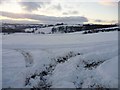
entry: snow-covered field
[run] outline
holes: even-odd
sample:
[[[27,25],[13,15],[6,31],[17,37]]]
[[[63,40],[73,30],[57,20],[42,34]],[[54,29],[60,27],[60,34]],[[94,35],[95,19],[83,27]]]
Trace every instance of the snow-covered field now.
[[[2,38],[2,46],[3,44],[2,51],[2,87],[4,88],[8,87],[17,88],[42,88],[46,87],[55,88],[105,88],[117,88],[118,86],[118,31],[114,31],[112,32],[103,32],[92,34],[87,34],[85,35],[80,32],[65,34],[27,34],[26,33],[3,35]]]

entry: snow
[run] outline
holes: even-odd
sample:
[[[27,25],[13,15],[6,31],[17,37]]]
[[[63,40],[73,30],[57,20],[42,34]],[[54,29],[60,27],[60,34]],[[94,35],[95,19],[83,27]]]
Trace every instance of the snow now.
[[[2,36],[3,43],[1,44],[3,45],[2,49],[2,59],[3,71],[2,73],[3,77],[2,83],[2,87],[25,88],[41,87],[60,88],[97,88],[95,87],[104,88],[117,88],[118,86],[118,31],[114,31],[112,32],[104,32],[93,34],[87,34],[85,35],[80,32],[71,33],[63,34],[42,34],[20,33],[11,34]],[[49,33],[49,29],[50,28],[46,29],[46,33]]]
[[[0,34],[0,73],[1,71],[0,76],[0,89],[2,89],[2,34]]]
[[[120,27],[117,26],[115,27],[104,28],[96,29],[97,30],[103,30],[106,29],[104,30],[114,29],[118,29]]]
[[[32,48],[37,47],[35,48],[44,47],[54,47],[54,45],[59,46],[63,46],[63,48],[65,44],[67,46],[76,45],[80,46],[83,45],[84,47],[85,43],[93,44],[93,45],[97,43],[98,42],[99,43],[106,43],[107,40],[107,42],[114,41],[115,41],[117,37],[117,36],[113,34],[117,33],[115,32],[107,34],[105,33],[101,33],[98,35],[99,34],[93,35],[91,34],[87,35],[83,35],[79,33],[67,34],[54,34],[46,35],[48,34],[44,35],[38,35],[32,34],[34,35],[28,34],[20,34],[4,35],[3,38],[3,45],[4,43],[3,47],[8,48],[8,47],[19,48],[19,47],[23,48],[26,47],[24,48],[34,47]],[[95,41],[96,43],[94,43]],[[18,38],[15,38],[16,37]]]
[[[48,27],[46,28],[38,28],[35,32],[36,34],[41,32],[45,32],[43,33],[47,34],[51,33],[51,31],[53,27]]]
[[[33,29],[32,28],[28,28],[24,30],[27,32],[28,31],[33,31]]]
[[[52,89],[53,88],[58,88],[55,86],[58,86],[60,82],[63,85],[60,85],[64,88],[66,87],[64,83],[61,82],[66,81],[73,83],[77,83],[78,84],[83,83],[82,87],[85,88],[90,88],[89,86],[93,84],[93,85],[96,84],[96,83],[101,85],[106,81],[107,84],[106,87],[109,88],[114,88],[118,87],[118,66],[117,51],[115,55],[114,53],[116,52],[112,52],[111,55],[108,53],[101,53],[104,51],[100,52],[99,53],[99,54],[94,53],[93,55],[93,53],[75,57],[76,58],[70,58],[72,59],[67,62],[67,61],[63,64],[61,64],[57,65],[53,73],[52,77],[50,77],[50,78],[53,83]],[[100,65],[95,71],[93,70],[88,70],[84,69],[85,65],[83,62],[84,61],[88,63],[95,62],[103,61],[106,60],[106,62]],[[100,82],[99,76],[100,77],[102,77],[102,81],[103,80],[105,80]],[[80,79],[81,81],[76,82],[79,77],[79,81]],[[93,77],[95,78],[95,80],[90,78]],[[107,78],[105,77],[108,77],[107,81],[105,79]],[[111,58],[113,59],[108,60],[110,59],[109,58]],[[77,84],[77,88],[79,88],[78,86]],[[111,57],[116,57],[114,58]],[[97,72],[97,76],[96,74]],[[115,60],[117,61],[114,61]],[[108,86],[109,85],[111,86]]]
[[[100,65],[97,69],[98,74],[103,78],[104,78],[105,82],[109,83],[112,87],[113,88],[118,87],[118,56],[115,57],[107,61]]]
[[[12,82],[8,82],[14,79],[13,78],[7,77],[6,76],[16,77],[17,76],[19,78],[17,75],[19,75],[20,72],[23,72],[21,71],[25,69],[25,63],[24,59],[21,54],[20,54],[17,52],[13,50],[4,50],[4,48],[2,52],[3,54],[2,58],[3,56],[3,64],[2,62],[3,66],[2,71],[3,69],[2,73],[3,73],[2,79],[5,81],[1,84],[5,85],[6,88],[6,85],[11,83]],[[20,84],[20,79],[19,82]]]
[[[35,30],[35,34],[41,34],[39,33],[44,32],[44,34],[48,34],[52,33],[52,29],[53,27],[56,28],[63,26],[65,27],[68,26],[83,26],[81,25],[77,25],[73,24],[69,25],[71,24],[67,25],[60,25],[47,27],[41,28],[37,28],[37,30]],[[34,29],[36,28],[31,29],[33,28],[26,28],[25,31],[32,31]],[[59,33],[58,31],[57,33]]]

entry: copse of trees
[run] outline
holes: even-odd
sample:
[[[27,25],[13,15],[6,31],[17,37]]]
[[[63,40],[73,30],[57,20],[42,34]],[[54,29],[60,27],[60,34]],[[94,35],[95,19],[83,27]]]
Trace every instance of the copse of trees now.
[[[64,25],[64,23],[58,23],[56,24],[55,25],[55,26]]]
[[[82,29],[82,27],[80,26],[61,26],[57,27],[53,27],[52,29],[52,33],[60,32],[63,33],[69,33],[79,31],[83,30]]]
[[[21,32],[25,32],[24,29],[18,29],[8,28],[2,27],[2,32],[5,33],[10,33]]]
[[[95,24],[89,25],[91,24],[84,24],[83,26],[83,30],[89,30],[93,29],[106,28],[118,26],[115,24],[111,25],[107,25]]]
[[[112,29],[108,29],[96,30],[87,30],[82,33],[84,34],[88,34],[101,32],[106,32],[115,31],[119,31],[120,29],[118,28],[114,29],[110,28]]]
[[[60,32],[63,33],[69,33],[73,32],[82,31],[86,31],[84,32],[85,34],[88,33],[94,33],[92,32],[97,33],[100,31],[95,29],[108,28],[118,26],[115,24],[111,25],[107,25],[93,24],[84,24],[83,26],[77,25],[79,26],[75,25],[77,26],[66,26],[68,25],[64,26],[60,26],[54,27],[52,29],[52,33]],[[107,30],[109,31],[113,31],[113,29],[111,30]],[[88,31],[85,30],[90,30]],[[106,31],[105,30],[105,32],[106,32]]]

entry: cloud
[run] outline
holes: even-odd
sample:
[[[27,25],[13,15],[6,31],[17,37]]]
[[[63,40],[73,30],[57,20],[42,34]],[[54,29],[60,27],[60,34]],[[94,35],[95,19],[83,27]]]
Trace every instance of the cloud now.
[[[76,11],[69,11],[67,12],[63,12],[63,15],[75,14],[78,14],[80,12]]]
[[[73,11],[70,13],[74,14],[78,14],[80,12],[76,11]]]
[[[59,5],[54,5],[53,8],[58,10],[62,10],[61,4],[57,4]]]
[[[9,0],[0,0],[0,4],[2,4],[6,2],[11,2],[11,0],[7,1]]]
[[[56,3],[55,1],[55,3],[48,6],[47,9],[48,10],[54,10],[61,11],[62,9],[62,7],[60,3]]]
[[[50,4],[51,0],[48,1],[48,0],[43,1],[41,0],[37,1],[32,2],[34,1],[27,1],[29,2],[25,1],[27,2],[22,1],[18,3],[22,6],[23,9],[30,12],[35,10],[39,10],[37,9],[42,8],[42,6],[49,4]]]
[[[0,4],[2,4],[2,1],[0,0]]]
[[[41,4],[44,4],[42,3],[30,2],[21,2],[19,3],[22,7],[22,8],[26,10],[26,11],[30,11],[37,10],[39,8],[41,8]]]
[[[97,22],[106,22],[106,21],[98,19],[97,19],[93,21]]]
[[[94,21],[94,22],[103,23],[117,23],[117,20],[103,20],[97,19],[95,20]]]
[[[36,20],[40,22],[41,23],[62,23],[60,22],[67,23],[74,23],[72,24],[81,23],[88,22],[88,19],[86,17],[80,16],[76,16],[62,17],[47,16],[43,15],[31,14],[18,14],[7,12],[2,12],[2,16],[3,16],[15,19],[27,19]]]
[[[118,4],[118,0],[100,0],[98,3],[105,6],[116,6]]]
[[[15,23],[28,24],[35,24],[40,22],[37,21],[32,21],[22,20],[18,20],[6,19],[2,19],[4,20],[0,20],[0,22],[7,23]]]

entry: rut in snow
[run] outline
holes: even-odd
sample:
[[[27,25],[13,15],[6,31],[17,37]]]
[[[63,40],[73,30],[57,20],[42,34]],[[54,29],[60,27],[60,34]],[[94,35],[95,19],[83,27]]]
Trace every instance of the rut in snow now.
[[[33,65],[33,61],[34,61],[32,56],[31,53],[20,49],[13,49],[19,52],[24,56],[25,60],[26,67],[31,67]]]

